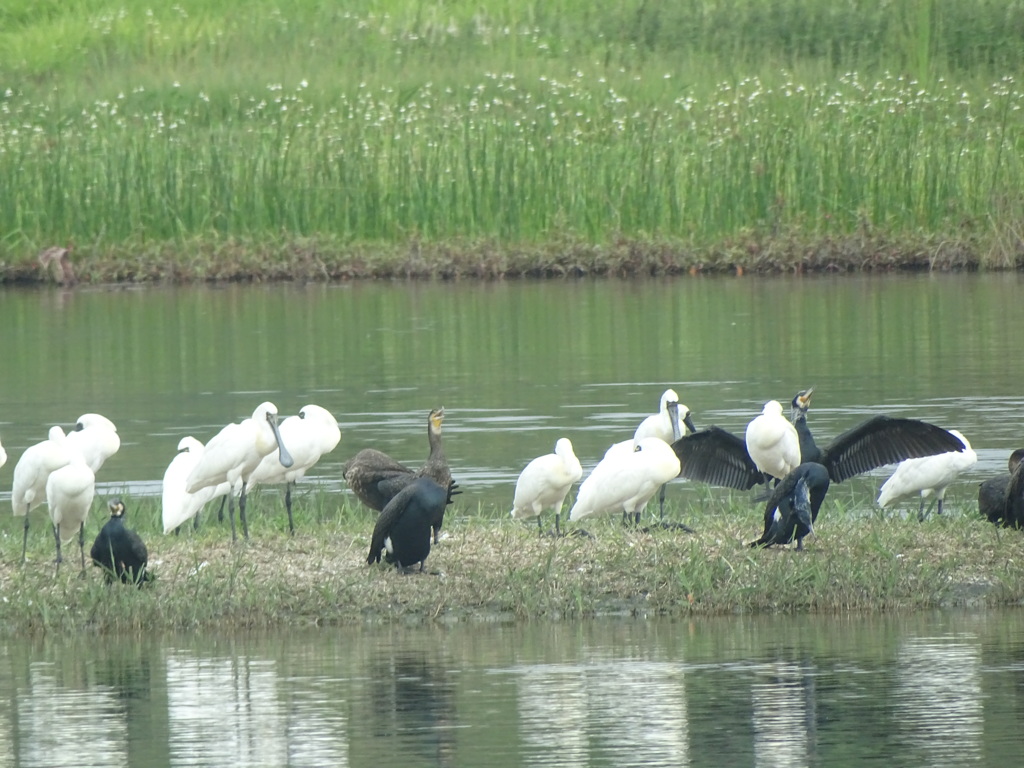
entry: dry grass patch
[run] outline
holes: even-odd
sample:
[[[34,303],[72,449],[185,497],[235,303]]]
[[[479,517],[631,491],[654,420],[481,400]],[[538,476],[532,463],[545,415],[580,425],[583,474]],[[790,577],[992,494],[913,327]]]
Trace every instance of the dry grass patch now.
[[[823,514],[803,553],[788,549],[750,549],[745,543],[757,536],[760,524],[756,510],[739,506],[718,510],[687,509],[682,515],[699,533],[655,529],[649,532],[623,528],[615,518],[587,520],[591,536],[541,537],[533,526],[487,514],[448,521],[442,542],[430,553],[425,574],[402,575],[390,567],[365,565],[372,517],[350,512],[316,527],[307,520],[293,539],[266,521],[255,521],[250,542],[231,545],[226,531],[215,523],[178,537],[147,533],[155,582],[144,590],[105,586],[97,569],[87,568],[84,580],[70,558],[55,578],[50,551],[36,535],[27,566],[20,565],[20,536],[5,535],[0,577],[0,626],[13,633],[110,632],[194,628],[228,629],[374,622],[553,619],[616,615],[724,614],[742,612],[826,612],[906,610],[940,606],[1017,604],[1024,600],[1024,535],[999,529],[969,515],[934,516],[923,524],[897,516],[884,518],[832,511]]]

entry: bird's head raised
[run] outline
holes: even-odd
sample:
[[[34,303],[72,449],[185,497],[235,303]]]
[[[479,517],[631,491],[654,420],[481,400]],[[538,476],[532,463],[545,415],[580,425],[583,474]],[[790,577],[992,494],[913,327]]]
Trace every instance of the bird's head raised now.
[[[108,507],[112,518],[122,518],[125,513],[125,506],[123,502],[118,496],[108,501]]]
[[[440,433],[445,415],[443,406],[439,408],[431,410],[428,419],[430,428],[432,432]]]
[[[791,417],[794,422],[801,416],[805,416],[809,408],[811,398],[813,391],[813,387],[798,392],[792,401],[791,406],[792,408]]]

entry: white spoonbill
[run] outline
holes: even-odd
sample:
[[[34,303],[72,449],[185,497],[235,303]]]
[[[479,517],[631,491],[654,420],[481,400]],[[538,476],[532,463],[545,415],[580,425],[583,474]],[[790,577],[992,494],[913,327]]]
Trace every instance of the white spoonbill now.
[[[8,457],[6,450],[3,447],[1,442],[0,444],[0,467],[2,467],[6,464]]]
[[[46,481],[46,496],[56,544],[56,562],[58,571],[62,560],[61,545],[63,541],[70,541],[77,531],[83,574],[85,569],[84,544],[84,527],[95,493],[95,476],[83,457],[75,451],[71,450],[69,463],[51,472]]]
[[[648,437],[657,437],[668,443],[672,443],[682,436],[696,431],[691,418],[691,411],[679,402],[679,397],[673,389],[667,389],[661,396],[658,412],[645,418],[637,428],[634,434],[634,439],[638,440]]]
[[[576,502],[570,512],[570,520],[575,521],[592,514],[620,511],[633,516],[636,522],[650,499],[662,485],[678,475],[680,471],[680,462],[672,448],[660,438],[645,438],[635,442],[634,449],[627,454],[621,450],[610,450],[602,461],[597,464],[580,487]]]
[[[925,498],[935,495],[937,502],[937,513],[942,514],[944,494],[948,486],[962,473],[974,466],[977,461],[977,456],[964,434],[952,428],[949,433],[960,439],[964,446],[964,451],[955,451],[924,457],[907,459],[900,463],[894,472],[881,487],[877,502],[880,508],[884,508],[897,498],[912,493],[920,493],[919,521],[926,519]]]
[[[169,464],[164,474],[162,486],[162,520],[164,534],[168,533],[196,516],[206,503],[215,498],[226,495],[231,492],[231,485],[225,481],[219,484],[205,487],[195,493],[187,493],[186,484],[189,475],[199,461],[205,448],[199,440],[192,436],[185,436],[179,441],[178,448],[179,452]]]
[[[762,413],[747,424],[745,435],[746,450],[755,465],[763,474],[780,480],[785,477],[801,463],[800,439],[795,426],[783,414],[783,407],[779,401],[771,400],[764,405]]]
[[[278,409],[272,402],[263,402],[255,410],[250,418],[226,426],[208,442],[200,460],[189,475],[186,484],[186,492],[194,493],[204,488],[226,482],[233,487],[240,481],[239,516],[242,523],[244,536],[248,538],[246,511],[246,487],[250,476],[264,456],[278,448],[280,464],[289,468],[293,461],[280,435],[277,423]],[[236,538],[233,509],[229,512],[233,542]]]
[[[572,485],[580,480],[583,472],[582,467],[574,452],[570,439],[564,437],[557,440],[553,453],[540,456],[531,460],[520,474],[516,484],[511,517],[516,518],[537,517],[539,531],[541,527],[541,512],[549,508],[554,510],[556,535],[560,535],[560,515],[563,503]]]
[[[285,500],[290,532],[294,536],[291,491],[296,482],[326,454],[334,450],[341,438],[341,431],[337,421],[327,409],[315,404],[309,404],[301,408],[298,415],[289,416],[280,425],[280,435],[294,462],[290,467],[285,467],[273,452],[265,456],[249,478],[250,487],[258,483],[286,485]]]
[[[670,444],[683,437],[696,431],[689,408],[679,402],[678,394],[672,389],[667,389],[661,396],[658,413],[646,417],[636,429],[634,435],[634,441],[649,437],[657,437]],[[660,519],[664,520],[664,505],[667,484],[661,487],[658,494]]]
[[[23,549],[23,562],[25,561],[29,520],[28,513],[46,500],[46,483],[49,476],[53,471],[66,465],[71,459],[71,452],[68,448],[64,431],[58,426],[54,426],[49,429],[48,439],[27,448],[19,459],[14,469],[11,499],[14,516],[24,516]]]
[[[80,453],[94,474],[102,467],[106,460],[116,453],[120,447],[120,439],[115,425],[111,420],[99,414],[93,413],[88,413],[80,416],[73,430],[67,434],[68,444]]]

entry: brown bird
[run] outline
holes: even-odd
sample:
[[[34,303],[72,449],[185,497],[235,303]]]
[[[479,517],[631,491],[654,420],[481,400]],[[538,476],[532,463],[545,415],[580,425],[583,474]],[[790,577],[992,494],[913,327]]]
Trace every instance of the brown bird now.
[[[398,462],[385,453],[375,449],[362,449],[343,466],[343,476],[354,493],[366,506],[381,512],[391,499],[417,478],[429,478],[443,488],[448,488],[452,483],[451,473],[441,442],[442,425],[445,413],[443,407],[431,411],[428,417],[428,437],[430,452],[425,463],[415,471]],[[442,526],[445,506],[441,505],[431,523],[434,544],[438,541],[439,531]]]
[[[45,272],[52,267],[57,282],[63,286],[71,286],[77,283],[77,279],[69,257],[73,247],[73,243],[69,243],[66,247],[56,246],[45,249],[38,255],[38,261]]]
[[[1024,448],[1012,452],[1008,461],[1009,472],[987,480],[979,484],[979,512],[991,522],[1008,527],[1024,528],[1024,467]]]

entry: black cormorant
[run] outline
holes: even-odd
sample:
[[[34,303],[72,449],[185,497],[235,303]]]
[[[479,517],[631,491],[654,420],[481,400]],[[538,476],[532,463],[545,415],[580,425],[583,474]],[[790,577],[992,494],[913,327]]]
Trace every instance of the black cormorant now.
[[[1024,528],[1024,467],[1024,448],[1012,452],[1008,461],[1009,472],[982,482],[979,487],[979,512],[991,522],[1008,527]]]
[[[443,407],[431,411],[428,417],[428,437],[430,452],[426,462],[417,470],[410,469],[379,450],[373,449],[362,449],[343,466],[343,476],[355,495],[367,506],[380,512],[396,494],[419,477],[427,477],[445,489],[452,481],[450,469],[443,448],[441,438],[444,411]],[[434,544],[438,542],[438,535],[443,523],[443,506],[431,524]]]
[[[379,515],[373,531],[367,563],[372,564],[379,562],[385,550],[387,562],[393,562],[399,570],[405,572],[418,563],[422,572],[430,551],[432,522],[442,516],[446,505],[450,503],[453,483],[443,488],[431,478],[415,478],[390,500]]]
[[[765,518],[784,500],[790,506],[800,475],[805,476],[811,499],[811,523],[815,521],[829,485],[820,482],[821,473],[815,470],[812,474],[808,464],[820,465],[831,482],[839,482],[884,465],[897,463],[906,459],[965,449],[963,443],[945,429],[923,421],[880,415],[870,418],[838,436],[821,450],[816,462],[803,462],[778,484],[771,494]],[[743,439],[720,428],[712,426],[680,439],[672,446],[681,463],[681,476],[706,483],[747,491],[763,480],[762,474],[748,454]]]
[[[126,584],[133,584],[140,586],[151,578],[147,571],[148,553],[145,544],[136,532],[125,527],[124,522],[125,506],[119,497],[108,502],[111,517],[104,525],[93,543],[90,554],[94,564],[104,569],[106,579],[109,584],[117,579]]]

